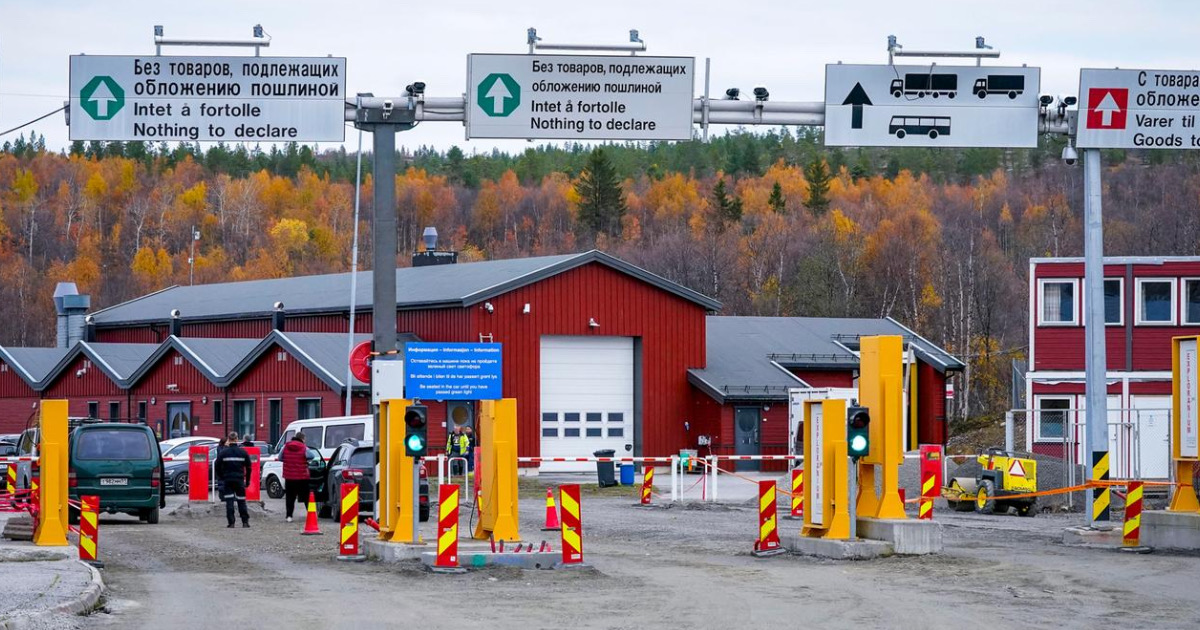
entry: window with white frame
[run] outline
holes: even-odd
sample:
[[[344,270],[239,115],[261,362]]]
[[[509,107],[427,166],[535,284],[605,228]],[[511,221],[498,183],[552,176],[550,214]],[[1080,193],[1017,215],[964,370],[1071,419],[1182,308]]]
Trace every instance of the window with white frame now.
[[[1037,418],[1037,435],[1039,440],[1055,440],[1062,439],[1067,425],[1067,421],[1073,398],[1069,396],[1055,397],[1043,396],[1036,398]]]
[[[1183,281],[1183,320],[1185,324],[1200,325],[1200,278],[1190,278]]]
[[[1077,301],[1076,301],[1078,281],[1074,279],[1053,280],[1049,279],[1039,280],[1040,305],[1039,320],[1039,325],[1078,325]]]
[[[1137,325],[1175,325],[1176,282],[1172,279],[1163,279],[1143,278],[1137,280]]]

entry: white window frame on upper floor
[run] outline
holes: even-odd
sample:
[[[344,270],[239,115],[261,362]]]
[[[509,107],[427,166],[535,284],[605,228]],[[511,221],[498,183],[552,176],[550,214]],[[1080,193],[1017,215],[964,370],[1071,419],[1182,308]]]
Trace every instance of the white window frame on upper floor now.
[[[1071,327],[1080,325],[1080,283],[1078,278],[1039,278],[1037,284],[1037,297],[1036,319],[1038,327]],[[1047,321],[1044,316],[1046,303],[1045,296],[1045,288],[1046,284],[1070,284],[1072,288],[1072,319],[1068,321]]]
[[[1167,277],[1145,277],[1135,279],[1136,298],[1135,307],[1135,322],[1137,326],[1176,326],[1178,321],[1179,301],[1179,285],[1177,278]],[[1170,321],[1148,321],[1144,319],[1142,287],[1147,283],[1169,283],[1171,287]]]
[[[1180,281],[1179,309],[1181,325],[1200,325],[1200,320],[1189,320],[1187,312],[1187,286],[1189,282],[1200,283],[1200,277],[1182,277]]]

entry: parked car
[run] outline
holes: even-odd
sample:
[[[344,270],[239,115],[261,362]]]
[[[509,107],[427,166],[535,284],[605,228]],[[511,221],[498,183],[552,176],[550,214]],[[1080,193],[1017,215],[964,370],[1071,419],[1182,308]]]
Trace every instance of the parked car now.
[[[374,505],[376,485],[374,477],[374,460],[373,443],[356,441],[345,443],[337,448],[330,458],[325,474],[326,499],[319,508],[320,516],[339,520],[341,489],[343,484],[354,483],[359,485],[359,517],[374,516]],[[422,523],[429,520],[429,484],[425,467],[421,465],[419,479],[418,517]]]
[[[180,457],[171,461],[164,461],[163,470],[167,491],[179,494],[188,494],[190,484],[189,463],[187,451]],[[215,466],[217,441],[213,440],[209,442],[200,442],[188,444],[189,448],[193,446],[207,445],[209,449],[208,458],[210,466]],[[210,474],[209,487],[213,487],[212,478]]]
[[[111,513],[129,513],[151,524],[159,522],[160,508],[165,507],[165,489],[163,483],[163,464],[160,451],[153,432],[148,426],[136,424],[97,423],[80,425],[71,433],[69,441],[69,457],[68,492],[71,499],[77,502],[82,495],[94,495],[98,497],[101,511]],[[72,523],[78,522],[78,510],[72,507],[69,517]]]
[[[261,486],[271,498],[281,498],[284,494],[282,463],[277,459],[284,445],[294,437],[297,432],[304,432],[306,439],[306,446],[317,449],[322,457],[328,459],[339,445],[349,440],[372,441],[374,428],[372,416],[345,416],[299,420],[290,423],[278,442],[271,448],[271,455],[263,457],[260,475]]]
[[[15,440],[12,441],[0,439],[0,457],[12,457],[17,455],[18,451],[17,444]]]
[[[316,500],[320,502],[325,500],[325,483],[326,463],[317,449],[309,448],[306,451],[309,473],[309,488],[315,495]],[[283,497],[285,492],[281,461],[263,462],[264,468],[273,463],[274,467],[270,473],[264,471],[260,472],[260,487],[266,491],[269,497],[276,499]],[[303,501],[307,501],[307,497],[303,497]]]
[[[218,442],[217,438],[198,436],[188,436],[190,437],[177,438],[161,441],[159,444],[162,455],[166,461],[170,461],[176,458],[187,458],[189,446],[210,443],[214,444]]]

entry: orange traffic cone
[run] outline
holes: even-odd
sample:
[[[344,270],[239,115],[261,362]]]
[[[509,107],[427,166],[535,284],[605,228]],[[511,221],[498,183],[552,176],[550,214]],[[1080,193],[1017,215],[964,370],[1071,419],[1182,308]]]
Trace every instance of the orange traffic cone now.
[[[307,515],[305,527],[301,535],[321,535],[322,533],[319,529],[317,517],[317,509],[315,503],[315,496],[311,491],[307,505]]]
[[[546,501],[546,513],[544,531],[554,531],[560,529],[560,523],[554,500],[553,491],[547,488]]]

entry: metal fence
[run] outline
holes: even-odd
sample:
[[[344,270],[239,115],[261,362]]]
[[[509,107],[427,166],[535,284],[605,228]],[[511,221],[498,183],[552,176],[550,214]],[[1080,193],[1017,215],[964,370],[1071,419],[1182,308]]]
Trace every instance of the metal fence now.
[[[1090,456],[1084,452],[1085,409],[1069,408],[1065,409],[1015,409],[1007,412],[1005,426],[1005,445],[1007,449],[1032,453],[1039,464],[1038,474],[1039,490],[1078,485],[1086,481]],[[1154,408],[1109,408],[1108,413],[1108,448],[1110,455],[1110,479],[1169,480],[1172,473],[1170,462],[1170,409]],[[1082,499],[1081,495],[1065,497],[1069,507]]]

